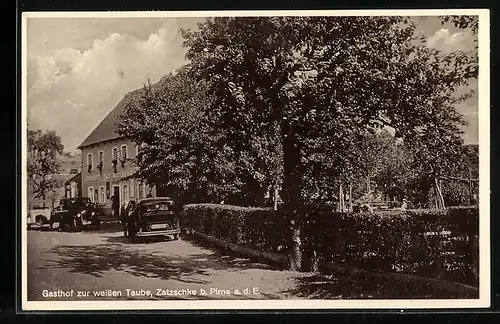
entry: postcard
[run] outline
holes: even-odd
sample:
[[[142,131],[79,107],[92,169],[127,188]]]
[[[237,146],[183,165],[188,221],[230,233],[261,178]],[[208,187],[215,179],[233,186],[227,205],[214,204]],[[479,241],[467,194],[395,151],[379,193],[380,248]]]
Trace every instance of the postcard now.
[[[357,309],[428,309],[485,308],[490,306],[489,61],[489,11],[482,9],[437,10],[82,12],[22,12],[22,184],[20,270],[22,311],[104,310]]]

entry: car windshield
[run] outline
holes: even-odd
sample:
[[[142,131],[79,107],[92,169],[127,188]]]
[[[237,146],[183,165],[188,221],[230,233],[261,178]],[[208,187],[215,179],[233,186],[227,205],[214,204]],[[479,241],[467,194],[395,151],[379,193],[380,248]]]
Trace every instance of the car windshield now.
[[[90,200],[88,199],[80,198],[78,199],[70,199],[62,200],[60,204],[64,209],[79,208],[87,206]]]
[[[173,202],[171,201],[163,201],[159,202],[153,202],[141,205],[144,212],[161,211],[168,211],[173,209]]]

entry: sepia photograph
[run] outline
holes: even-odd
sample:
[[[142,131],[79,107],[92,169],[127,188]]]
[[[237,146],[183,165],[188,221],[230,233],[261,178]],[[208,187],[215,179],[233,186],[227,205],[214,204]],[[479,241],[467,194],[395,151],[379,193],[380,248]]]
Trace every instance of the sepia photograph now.
[[[335,309],[478,308],[490,306],[489,171],[489,10],[471,10],[123,12],[23,12],[22,17],[22,211],[19,232],[22,243],[20,251],[22,310],[273,309]]]

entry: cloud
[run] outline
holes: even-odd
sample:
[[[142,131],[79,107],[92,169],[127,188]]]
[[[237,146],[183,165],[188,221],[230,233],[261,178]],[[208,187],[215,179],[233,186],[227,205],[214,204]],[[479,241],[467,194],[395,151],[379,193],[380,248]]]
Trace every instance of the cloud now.
[[[165,23],[157,32],[152,34],[146,39],[140,39],[126,34],[114,33],[102,39],[95,39],[89,49],[82,51],[72,48],[62,48],[47,56],[29,55],[27,65],[27,102],[28,122],[30,127],[55,130],[60,134],[66,149],[72,152],[115,106],[126,93],[144,85],[149,79],[153,82],[184,64],[184,51],[181,46],[181,40],[176,22],[172,20]]]
[[[449,29],[439,29],[432,35],[427,38],[427,46],[441,50],[447,52],[451,52],[457,50],[464,50],[468,46],[467,41],[470,36],[462,31],[454,33],[450,33]]]

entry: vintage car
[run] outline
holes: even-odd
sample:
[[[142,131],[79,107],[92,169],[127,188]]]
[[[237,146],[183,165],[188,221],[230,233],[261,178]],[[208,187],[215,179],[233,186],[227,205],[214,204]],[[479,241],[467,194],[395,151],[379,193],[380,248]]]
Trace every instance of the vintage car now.
[[[88,227],[92,227],[96,229],[100,229],[100,220],[95,207],[91,202],[89,198],[67,198],[61,200],[59,206],[55,209],[51,218],[51,226],[54,228],[58,228],[61,230],[79,230]]]
[[[27,223],[28,229],[32,229],[32,225],[36,224],[38,227],[42,227],[44,225],[51,224],[51,221],[52,211],[49,207],[45,206],[38,206],[36,205],[29,209],[28,214]]]
[[[157,198],[147,198],[139,201],[134,211],[129,214],[127,222],[128,222],[129,236],[134,239],[142,237],[151,237],[158,236],[171,237],[175,240],[178,240],[180,233],[180,224],[178,212],[174,202],[171,198],[165,197],[159,197]]]

